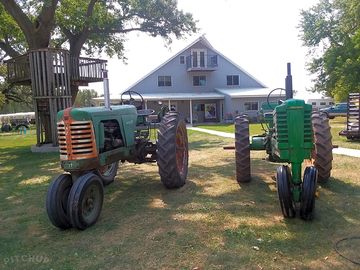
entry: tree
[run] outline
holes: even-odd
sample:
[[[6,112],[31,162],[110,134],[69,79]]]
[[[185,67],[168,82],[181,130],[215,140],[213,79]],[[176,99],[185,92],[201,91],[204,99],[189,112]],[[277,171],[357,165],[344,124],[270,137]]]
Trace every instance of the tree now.
[[[133,31],[139,31],[147,33],[153,36],[160,36],[170,43],[173,37],[179,38],[185,35],[196,31],[196,26],[191,14],[178,10],[176,0],[45,0],[38,1],[29,0],[0,0],[0,57],[9,56],[13,57],[21,53],[26,49],[33,50],[50,47],[69,49],[71,58],[78,59],[82,51],[87,54],[104,53],[110,56],[116,55],[120,58],[124,58],[124,42],[126,34]],[[51,141],[50,116],[45,116],[44,126],[45,132],[45,141]],[[72,101],[74,102],[78,91],[78,85],[71,84]]]
[[[98,95],[96,91],[92,89],[85,89],[83,90],[79,90],[76,99],[74,103],[74,107],[90,107],[92,104],[91,100],[92,98],[96,98]]]
[[[357,0],[320,0],[320,2],[309,9],[301,12],[301,19],[299,27],[301,31],[300,35],[304,46],[308,47],[311,59],[308,65],[308,70],[315,75],[313,91],[323,92],[339,101],[345,100],[349,92],[360,92],[360,2]]]
[[[186,34],[197,31],[196,26],[191,14],[178,10],[176,0],[58,0],[27,1],[23,0],[0,0],[0,10],[1,14],[0,21],[5,27],[16,25],[16,36],[10,39],[5,37],[11,37],[11,33],[4,31],[0,36],[0,49],[12,56],[17,52],[16,45],[25,43],[28,49],[36,49],[45,48],[49,46],[68,48],[72,57],[79,57],[82,50],[87,54],[101,53],[103,52],[110,56],[117,55],[118,58],[124,58],[124,42],[126,34],[133,31],[139,31],[147,33],[152,36],[160,36],[170,43],[173,37],[179,38]],[[72,86],[73,102],[78,90],[78,86]]]

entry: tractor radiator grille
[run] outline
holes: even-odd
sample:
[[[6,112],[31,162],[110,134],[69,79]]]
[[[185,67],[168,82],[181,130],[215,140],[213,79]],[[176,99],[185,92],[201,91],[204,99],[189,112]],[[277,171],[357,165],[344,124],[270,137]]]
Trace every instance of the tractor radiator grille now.
[[[60,121],[57,125],[58,133],[58,137],[60,156],[60,160],[74,160],[94,158],[97,157],[96,145],[95,144],[93,127],[91,121]]]
[[[287,113],[282,111],[277,113],[275,118],[276,126],[277,126],[276,133],[277,141],[280,143],[289,143],[288,132]],[[311,110],[305,110],[304,113],[304,142],[307,143],[307,142],[312,143],[312,133],[311,114]]]
[[[276,123],[276,135],[278,143],[288,143],[288,131],[287,116],[286,112],[278,112],[276,115],[275,119]]]
[[[304,113],[304,143],[312,143],[312,136],[313,138],[312,129],[311,110],[305,110]]]

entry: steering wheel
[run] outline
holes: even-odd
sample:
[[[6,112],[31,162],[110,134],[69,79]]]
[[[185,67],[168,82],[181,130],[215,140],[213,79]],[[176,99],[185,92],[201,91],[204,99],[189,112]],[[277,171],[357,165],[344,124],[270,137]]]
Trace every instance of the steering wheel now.
[[[267,96],[267,104],[271,110],[274,110],[276,106],[275,107],[271,105],[270,100],[270,98],[273,92],[278,91],[280,91],[280,96],[281,98],[281,93],[286,90],[283,88],[276,88],[272,90],[271,90]]]
[[[145,103],[144,99],[141,94],[135,91],[129,90],[127,91],[126,91],[121,94],[121,98],[120,103],[123,104],[133,105],[135,106],[137,110],[141,110],[145,108]],[[136,100],[133,96],[138,97],[140,97],[140,100]],[[130,97],[124,97],[124,95],[128,95]]]

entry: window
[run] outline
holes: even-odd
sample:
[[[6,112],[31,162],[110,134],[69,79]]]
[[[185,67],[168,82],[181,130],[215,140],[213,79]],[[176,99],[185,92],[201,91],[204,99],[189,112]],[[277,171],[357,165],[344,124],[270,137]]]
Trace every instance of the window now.
[[[158,85],[159,87],[166,86],[170,86],[172,85],[171,80],[171,76],[158,76]]]
[[[228,75],[227,78],[227,85],[239,85],[239,75]]]
[[[258,102],[245,102],[244,105],[245,110],[248,111],[258,111]]]
[[[329,105],[334,105],[334,102],[329,102]]]
[[[185,57],[184,56],[180,56],[180,64],[184,64],[185,62]]]
[[[196,86],[205,86],[206,84],[206,76],[193,76],[193,85]]]
[[[316,102],[312,102],[312,105],[316,106]]]
[[[325,106],[326,104],[326,102],[320,102],[321,107],[322,106]]]

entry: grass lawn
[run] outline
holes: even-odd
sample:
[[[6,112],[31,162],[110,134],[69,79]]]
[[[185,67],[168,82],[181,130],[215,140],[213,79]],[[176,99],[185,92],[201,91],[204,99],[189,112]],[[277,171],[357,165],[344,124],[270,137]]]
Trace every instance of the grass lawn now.
[[[343,136],[338,136],[339,132],[345,128],[346,124],[346,117],[337,117],[334,119],[330,120],[331,129],[332,137],[332,143],[341,147],[356,149],[360,149],[360,141],[347,140],[347,138]],[[231,133],[234,133],[234,124],[217,124],[215,125],[200,125],[195,127],[213,130]],[[250,124],[249,127],[250,135],[256,135],[264,133],[260,124],[256,123],[254,124]]]
[[[234,124],[212,124],[210,125],[198,125],[195,127],[206,129],[214,130],[223,132],[234,133],[235,131]],[[263,134],[264,132],[264,131],[259,123],[254,123],[249,125],[249,129],[250,135],[254,135]]]
[[[52,178],[61,173],[57,154],[36,154],[30,152],[30,145],[35,143],[35,135],[0,136],[0,269],[356,269],[354,265],[337,255],[333,247],[335,242],[343,237],[360,236],[360,183],[358,173],[359,159],[335,155],[333,177],[328,184],[321,187],[319,197],[316,202],[316,216],[313,222],[305,222],[298,218],[285,221],[282,216],[273,179],[277,165],[264,161],[264,152],[253,152],[251,161],[253,176],[252,183],[239,185],[235,182],[234,151],[222,151],[222,146],[231,144],[233,140],[189,131],[190,159],[188,181],[185,186],[177,190],[167,190],[161,185],[156,164],[135,165],[126,163],[121,165],[115,182],[105,189],[105,198],[102,213],[97,223],[86,231],[70,230],[62,231],[52,226],[48,220],[44,206],[47,189]],[[342,243],[341,249],[345,254],[359,261],[360,242],[355,241]]]

